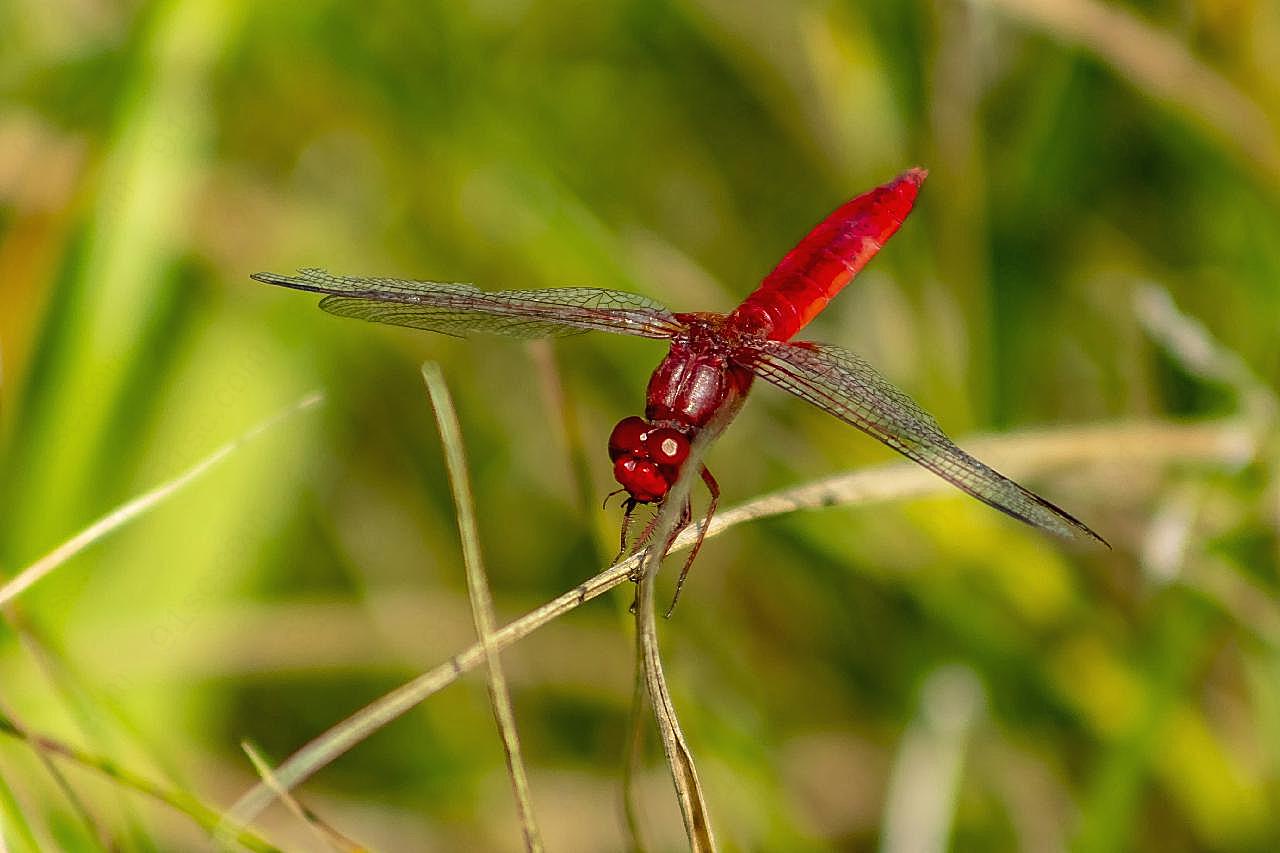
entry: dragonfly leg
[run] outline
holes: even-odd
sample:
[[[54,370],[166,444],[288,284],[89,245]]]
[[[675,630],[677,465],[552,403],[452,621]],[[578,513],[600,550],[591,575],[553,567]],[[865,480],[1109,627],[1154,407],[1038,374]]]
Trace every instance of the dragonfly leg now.
[[[701,476],[709,491],[710,498],[706,514],[699,526],[696,540],[681,570],[671,604],[665,614],[665,618],[670,618],[676,606],[684,583],[694,561],[702,545],[711,520],[715,513],[720,495],[719,484],[704,465],[701,470]],[[688,504],[686,504],[686,523],[691,513]]]
[[[648,521],[628,553],[628,555],[632,555],[638,552],[651,540],[660,515],[660,509]],[[639,581],[639,567],[637,566],[628,578],[634,583]]]
[[[677,536],[689,522],[692,514],[690,501],[686,499],[682,508],[680,516],[673,530],[663,545],[662,558],[664,558]],[[634,554],[638,552],[652,539],[656,525],[661,515],[661,503],[659,509],[650,520],[629,553]],[[638,584],[641,578],[640,570],[641,566],[637,566],[629,575],[629,581]],[[634,614],[638,604],[634,600],[628,611]]]
[[[624,500],[622,505],[624,510],[620,536],[620,550],[611,562],[616,564],[623,558],[627,551],[628,535],[633,519],[633,513],[638,503],[632,498],[628,498]]]

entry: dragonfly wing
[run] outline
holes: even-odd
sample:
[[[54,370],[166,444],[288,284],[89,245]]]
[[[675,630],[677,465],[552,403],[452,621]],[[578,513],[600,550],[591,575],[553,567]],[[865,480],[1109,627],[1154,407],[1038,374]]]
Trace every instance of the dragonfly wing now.
[[[756,375],[860,429],[983,502],[1029,524],[1066,538],[1086,538],[1105,544],[1105,540],[1073,516],[982,463],[957,446],[927,412],[855,354],[837,347],[801,342],[791,344],[766,341],[748,363]]]
[[[526,290],[484,291],[469,284],[335,275],[316,269],[305,269],[292,276],[261,272],[251,277],[265,283],[324,294],[320,307],[329,313],[374,322],[411,327],[456,336],[481,333],[527,338],[567,336],[595,330],[652,338],[667,338],[683,327],[666,307],[645,297],[623,291],[578,287]]]

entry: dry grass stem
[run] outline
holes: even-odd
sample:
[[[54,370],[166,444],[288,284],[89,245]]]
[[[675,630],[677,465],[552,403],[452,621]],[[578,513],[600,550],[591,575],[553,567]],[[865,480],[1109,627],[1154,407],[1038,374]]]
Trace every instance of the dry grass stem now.
[[[153,508],[197,479],[243,446],[293,414],[314,407],[323,401],[323,393],[313,392],[289,407],[255,426],[235,439],[221,446],[212,453],[177,476],[117,507],[18,573],[0,588],[0,607],[7,605],[32,586],[47,576],[90,545]]]
[[[622,764],[621,805],[623,821],[630,850],[634,853],[643,853],[646,849],[640,829],[640,817],[637,807],[637,795],[636,782],[643,764],[645,734],[645,714],[647,703],[647,688],[642,667],[635,666],[633,692],[628,719],[628,735]]]
[[[1235,418],[1199,423],[1130,422],[1018,434],[966,442],[965,447],[1015,478],[1039,475],[1059,470],[1118,465],[1158,466],[1173,461],[1235,466],[1254,452],[1250,429]],[[813,483],[767,495],[716,514],[707,532],[708,538],[749,520],[807,509],[836,506],[855,506],[921,495],[955,492],[952,486],[909,463],[894,463],[826,478]],[[276,770],[276,779],[287,789],[292,789],[370,735],[484,662],[484,648],[478,643],[359,710],[303,746]],[[584,583],[494,632],[494,648],[504,650],[544,625],[626,581],[639,564],[639,556],[629,556]],[[224,822],[235,827],[253,820],[274,798],[271,789],[261,783],[244,794],[227,813]],[[697,534],[695,523],[680,533],[672,547],[673,551],[691,546]]]
[[[1275,391],[1262,380],[1239,355],[1218,342],[1201,322],[1180,310],[1167,290],[1153,283],[1147,283],[1137,289],[1134,299],[1136,313],[1148,335],[1189,372],[1202,378],[1228,386],[1238,395],[1243,413],[1252,420],[1260,431],[1269,431],[1280,410]]]
[[[477,643],[444,663],[410,681],[356,712],[307,744],[277,768],[276,777],[288,790],[293,788],[373,733],[402,715],[433,694],[450,685],[485,661],[484,647]],[[626,581],[639,559],[634,557],[619,562],[582,584],[498,630],[492,636],[494,648],[500,651],[519,641],[544,625]],[[226,814],[225,823],[232,826],[242,825],[254,819],[271,801],[273,796],[269,788],[259,784],[242,796]]]
[[[638,587],[637,602],[637,650],[662,744],[669,768],[691,851],[714,851],[716,847],[704,795],[693,758],[682,730],[665,679],[656,632],[656,614],[654,579],[660,560],[660,549],[649,549]]]
[[[534,813],[509,691],[501,665],[499,651],[493,640],[496,624],[492,599],[481,557],[478,531],[459,424],[442,372],[436,363],[427,363],[422,366],[422,374],[434,408],[445,454],[455,505],[472,613],[486,662],[491,703],[502,741],[526,849],[541,852],[543,845]]]
[[[241,746],[263,781],[268,784],[285,805],[303,824],[307,826],[322,846],[339,853],[362,853],[368,849],[346,837],[309,809],[303,807],[299,801],[279,785],[269,764],[263,756],[247,741],[242,741]]]
[[[649,544],[643,554],[636,596],[637,666],[642,670],[644,679],[691,849],[700,853],[716,850],[716,846],[704,795],[693,757],[683,733],[664,675],[656,629],[655,580],[667,547],[679,524],[694,482],[698,480],[703,458],[710,445],[736,413],[739,404],[723,411],[707,425],[694,441],[679,478],[665,498]]]
[[[1065,42],[1080,44],[1097,55],[1142,91],[1185,112],[1210,130],[1225,147],[1233,149],[1264,170],[1274,186],[1280,187],[1280,137],[1270,117],[1255,101],[1195,56],[1180,41],[1121,8],[1093,0],[981,0]]]

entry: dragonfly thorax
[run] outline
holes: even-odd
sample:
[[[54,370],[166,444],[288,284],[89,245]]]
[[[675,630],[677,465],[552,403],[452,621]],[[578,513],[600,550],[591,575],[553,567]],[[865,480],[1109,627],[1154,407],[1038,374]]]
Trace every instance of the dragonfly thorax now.
[[[735,364],[732,357],[740,343],[738,330],[726,326],[722,315],[689,314],[677,316],[689,323],[685,333],[673,339],[668,353],[651,376],[646,395],[646,416],[652,423],[676,423],[686,430],[702,428],[721,410],[746,394],[752,379],[750,371]]]
[[[644,503],[661,501],[679,476],[682,463],[688,457],[690,448],[689,435],[674,427],[650,422],[635,415],[621,420],[611,433],[609,441],[609,455],[614,464],[614,477],[635,502]]]

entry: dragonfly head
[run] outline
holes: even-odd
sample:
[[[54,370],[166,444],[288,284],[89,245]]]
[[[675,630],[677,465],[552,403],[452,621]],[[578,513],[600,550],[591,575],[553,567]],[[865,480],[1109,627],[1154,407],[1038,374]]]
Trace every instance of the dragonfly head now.
[[[682,464],[688,456],[690,447],[688,437],[678,430],[668,426],[659,426],[635,416],[623,419],[616,425],[609,438],[609,453],[614,465],[614,476],[635,502],[644,503],[661,501],[679,476]]]

